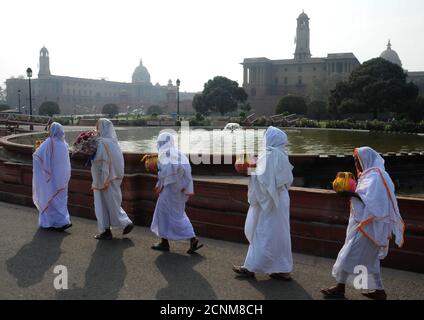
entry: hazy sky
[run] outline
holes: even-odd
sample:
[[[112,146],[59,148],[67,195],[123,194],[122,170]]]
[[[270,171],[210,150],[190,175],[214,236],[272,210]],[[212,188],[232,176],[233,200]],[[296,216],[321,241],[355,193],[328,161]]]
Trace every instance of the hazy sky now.
[[[130,82],[132,73],[141,58],[151,74],[152,83],[166,84],[169,79],[181,78],[181,91],[202,91],[204,82],[216,75],[226,76],[241,83],[243,57],[266,57],[272,59],[292,58],[295,47],[294,43],[296,20],[303,8],[310,18],[312,55],[318,57],[337,52],[353,52],[361,62],[380,55],[390,38],[394,48],[402,59],[404,68],[413,71],[424,71],[424,1],[420,0],[260,0],[213,0],[71,0],[0,0],[1,41],[0,54],[0,86],[8,77],[23,75],[28,65],[38,74],[38,56],[40,48],[45,45],[50,53],[50,67],[52,74],[98,79],[104,77],[109,80]]]

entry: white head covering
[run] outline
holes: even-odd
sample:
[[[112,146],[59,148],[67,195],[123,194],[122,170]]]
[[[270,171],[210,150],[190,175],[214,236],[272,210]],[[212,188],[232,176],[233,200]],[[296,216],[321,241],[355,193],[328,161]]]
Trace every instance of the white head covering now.
[[[362,171],[359,177],[356,192],[360,197],[365,207],[364,208],[361,216],[357,217],[361,222],[358,228],[363,234],[380,246],[386,248],[385,254],[387,254],[389,239],[394,233],[396,244],[401,247],[404,241],[404,231],[405,227],[399,211],[394,185],[389,175],[385,170],[384,163],[384,159],[374,150],[368,147],[356,148],[354,153],[361,165]],[[356,211],[361,213],[361,210]]]
[[[106,190],[109,186],[111,181],[123,179],[124,175],[124,159],[122,151],[118,141],[116,133],[112,122],[108,119],[100,118],[97,125],[98,133],[98,145],[95,157],[94,158],[94,168],[92,165],[92,172],[93,180],[92,189],[99,191]],[[95,168],[101,168],[101,170],[95,170]]]
[[[175,147],[174,139],[172,134],[168,132],[163,132],[159,134],[157,141],[158,157],[158,179],[159,177],[158,186],[160,188],[169,184],[177,183],[180,185],[180,189],[184,189],[186,195],[191,195],[194,193],[190,162],[186,155]]]
[[[61,192],[66,190],[71,174],[71,169],[68,146],[65,141],[64,127],[60,124],[55,122],[50,125],[50,137],[45,140],[33,154],[33,200],[40,213],[45,212],[53,199]]]
[[[114,142],[118,144],[118,140],[117,135],[112,122],[108,119],[104,118],[99,118],[97,127],[99,136],[104,139],[109,139]]]
[[[56,138],[61,139],[59,140],[65,141],[65,134],[64,129],[62,125],[56,122],[53,122],[50,127],[50,136]]]
[[[259,157],[257,163],[256,175],[252,175],[250,182],[248,196],[249,204],[260,207],[265,211],[269,211],[274,207],[278,208],[279,204],[279,191],[283,188],[289,189],[293,181],[293,175],[292,173],[293,167],[289,161],[285,146],[288,141],[287,135],[281,130],[271,126],[266,131],[264,137],[264,151]]]
[[[376,152],[376,151],[369,147],[363,147],[355,149],[355,154],[357,157],[361,165],[363,171],[367,171],[369,169],[374,168],[378,168],[381,170],[385,171],[385,162],[381,155]]]

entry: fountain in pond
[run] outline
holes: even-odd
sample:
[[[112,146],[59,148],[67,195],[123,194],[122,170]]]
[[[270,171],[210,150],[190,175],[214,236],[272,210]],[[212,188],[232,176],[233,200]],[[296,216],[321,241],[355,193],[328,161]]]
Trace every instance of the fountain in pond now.
[[[237,130],[242,130],[242,126],[241,128],[240,124],[236,123],[227,123],[223,130],[224,131],[229,131],[233,132]]]

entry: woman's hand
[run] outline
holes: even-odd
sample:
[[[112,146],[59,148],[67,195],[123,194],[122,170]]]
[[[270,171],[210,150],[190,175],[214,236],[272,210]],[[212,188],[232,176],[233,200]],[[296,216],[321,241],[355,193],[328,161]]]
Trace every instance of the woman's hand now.
[[[349,191],[346,191],[342,192],[337,192],[338,195],[348,197],[355,197],[362,201],[362,200],[358,194],[354,192]]]

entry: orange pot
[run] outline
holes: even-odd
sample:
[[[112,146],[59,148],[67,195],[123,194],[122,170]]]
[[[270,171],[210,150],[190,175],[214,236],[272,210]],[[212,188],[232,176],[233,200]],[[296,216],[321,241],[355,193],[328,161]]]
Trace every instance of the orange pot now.
[[[142,159],[141,161],[144,162],[146,172],[154,174],[157,174],[158,172],[158,156],[154,154],[150,154],[152,155],[145,155]]]

